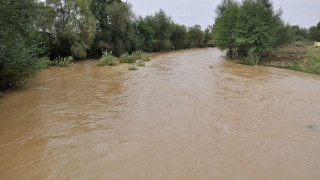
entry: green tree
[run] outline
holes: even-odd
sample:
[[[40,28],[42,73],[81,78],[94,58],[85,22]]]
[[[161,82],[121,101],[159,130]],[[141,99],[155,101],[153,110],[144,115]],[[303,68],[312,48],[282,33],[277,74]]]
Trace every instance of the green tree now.
[[[219,47],[222,51],[223,50],[227,49],[229,55],[233,58],[237,57],[236,56],[237,51],[236,40],[236,28],[239,16],[240,6],[237,2],[238,1],[230,0],[223,0],[221,4],[217,6],[216,12],[217,16],[213,28],[213,35],[215,43],[215,45]]]
[[[318,26],[312,26],[309,30],[309,35],[308,35],[311,40],[316,41],[320,41],[320,22],[316,25]]]
[[[85,58],[87,54],[87,51],[90,47],[95,35],[96,29],[96,21],[90,10],[90,1],[86,0],[47,0],[46,4],[54,9],[55,13],[55,17],[54,21],[53,26],[48,28],[53,36],[52,44],[55,57],[61,56],[66,57],[71,55],[77,58]]]
[[[36,30],[35,26],[37,18],[36,14],[37,10],[37,6],[35,1],[31,0],[1,0],[0,5],[0,75],[0,89],[4,89],[9,86],[20,85],[25,85],[29,77],[33,75],[41,68],[39,65],[40,61],[37,57],[36,49],[38,48],[38,44],[32,44],[28,41],[36,34]]]
[[[122,1],[118,0],[92,0],[90,7],[91,11],[95,17],[97,21],[96,30],[94,41],[90,50],[90,55],[96,57],[101,56],[106,49],[111,50],[112,48],[112,40],[111,21],[110,16],[107,10],[107,7],[115,3],[119,3]]]
[[[170,38],[172,34],[171,29],[171,17],[167,16],[163,10],[162,9],[158,12],[154,14],[156,15],[152,16],[147,16],[145,20],[149,22],[154,29],[155,33],[154,37],[155,37],[154,45],[154,49],[155,51],[170,50],[172,47],[172,43],[170,42]]]
[[[131,10],[131,5],[127,3],[121,3],[123,2],[119,3],[114,3],[109,6],[107,6],[106,10],[109,15],[110,21],[110,29],[112,33],[112,51],[116,54],[114,55],[119,55],[131,49],[131,41],[133,37],[133,34],[134,30],[132,25],[133,19],[133,13]]]
[[[155,30],[152,26],[150,22],[150,21],[144,19],[140,16],[135,22],[135,33],[137,37],[137,44],[136,42],[137,49],[144,50],[142,51],[152,52],[154,49],[155,39],[154,34],[155,36]]]
[[[202,47],[205,39],[204,33],[201,29],[201,26],[200,25],[196,25],[193,27],[189,27],[188,30],[187,36],[189,47],[193,47],[191,48],[198,47]]]
[[[170,40],[172,43],[174,49],[182,49],[187,47],[187,29],[184,25],[180,25],[173,22],[171,24],[171,30],[172,34],[170,38]]]
[[[285,29],[284,24],[281,19],[281,11],[275,12],[271,1],[267,0],[243,0],[241,5],[232,0],[223,0],[222,4],[218,6],[217,11],[216,9],[217,15],[216,22],[214,26],[214,38],[216,45],[223,50],[228,48],[228,55],[234,58],[239,57],[246,63],[254,65],[258,63],[260,58],[264,52],[266,52],[284,43],[287,38],[282,36],[281,31]]]

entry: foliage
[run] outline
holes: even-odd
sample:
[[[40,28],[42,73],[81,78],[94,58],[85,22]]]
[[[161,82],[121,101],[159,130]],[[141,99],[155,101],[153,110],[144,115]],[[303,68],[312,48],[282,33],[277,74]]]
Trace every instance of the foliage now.
[[[316,25],[318,26],[313,26],[309,29],[309,33],[310,32],[308,36],[309,36],[310,39],[314,41],[320,41],[320,22]]]
[[[132,52],[131,56],[135,59],[138,60],[136,59],[141,59],[144,54],[145,56],[145,52],[144,52],[140,50]]]
[[[183,25],[175,24],[177,23],[172,22],[171,24],[171,28],[172,34],[170,38],[170,40],[174,49],[182,49],[187,47],[187,28]]]
[[[152,16],[147,16],[146,19],[154,29],[154,36],[155,40],[153,42],[153,46],[155,51],[163,51],[170,50],[172,47],[172,43],[170,42],[170,38],[172,34],[171,29],[171,17],[167,16],[163,10],[162,9],[158,12],[154,14],[156,15]]]
[[[141,56],[141,60],[144,62],[150,61],[150,58],[148,54],[142,54]]]
[[[113,43],[112,49],[115,54],[115,55],[119,55],[125,52],[131,48],[131,34],[133,34],[133,29],[131,25],[131,22],[133,17],[133,13],[132,13],[130,4],[126,3],[114,3],[109,6],[106,7],[106,10],[109,15],[109,17],[111,21],[110,25],[110,29],[112,33],[112,45]]]
[[[205,38],[204,33],[201,29],[201,26],[199,25],[195,25],[194,27],[190,27],[188,28],[187,39],[189,46],[193,48],[202,47],[204,46],[204,42]]]
[[[126,54],[122,54],[120,57],[120,63],[135,63],[136,61],[136,60],[133,56],[128,54],[129,53],[124,53]]]
[[[106,66],[106,65],[110,66],[114,66],[118,64],[117,59],[116,57],[112,55],[112,52],[109,53],[108,51],[105,51],[103,55],[100,60],[99,60],[97,65],[100,66]]]
[[[94,37],[96,29],[96,21],[94,17],[90,11],[90,1],[84,0],[46,0],[47,6],[48,6],[53,8],[55,13],[54,16],[54,22],[52,26],[47,27],[46,31],[49,31],[53,36],[52,44],[53,48],[53,57],[66,57],[71,55],[77,58],[85,58],[87,55],[87,51],[90,47]]]
[[[0,7],[0,78],[0,89],[5,89],[17,85],[27,85],[28,78],[35,74],[41,67],[39,64],[39,60],[37,57],[37,53],[38,41],[34,41],[34,44],[30,44],[29,40],[33,38],[31,37],[36,33],[36,29],[33,22],[37,19],[36,15],[37,9],[36,3],[32,0],[21,0],[17,1],[11,0],[2,0]]]
[[[60,58],[59,58],[53,61],[52,60],[50,65],[52,66],[65,67],[69,67],[74,59],[72,56],[68,56],[70,57]]]
[[[145,64],[143,60],[139,60],[137,64],[137,66],[145,66]]]
[[[262,54],[271,50],[271,49],[281,45],[287,41],[288,37],[282,37],[280,32],[286,28],[280,17],[282,12],[280,11],[275,12],[273,9],[272,2],[268,0],[243,0],[241,4],[233,0],[223,0],[222,4],[218,6],[217,11],[216,9],[217,15],[216,22],[214,28],[214,36],[216,45],[223,50],[228,48],[228,53],[232,58],[239,57],[243,60],[244,63],[251,64],[257,64]]]

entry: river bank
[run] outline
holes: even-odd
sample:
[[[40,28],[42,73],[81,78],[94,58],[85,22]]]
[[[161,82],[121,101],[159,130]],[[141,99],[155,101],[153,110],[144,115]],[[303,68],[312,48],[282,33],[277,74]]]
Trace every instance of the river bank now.
[[[313,46],[313,42],[299,41],[297,41],[285,46],[284,46],[272,51],[269,55],[261,60],[260,65],[287,69],[299,71],[314,74],[320,74],[320,48],[314,48]]]

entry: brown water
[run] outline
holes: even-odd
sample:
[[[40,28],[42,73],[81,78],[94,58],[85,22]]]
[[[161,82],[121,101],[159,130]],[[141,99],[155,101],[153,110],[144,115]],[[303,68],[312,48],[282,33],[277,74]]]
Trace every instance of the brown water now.
[[[1,99],[0,116],[0,179],[61,179],[160,180],[263,179],[320,179],[320,77],[313,75],[273,68],[244,66],[225,61],[222,53],[216,49],[194,49],[157,55],[137,71],[128,71],[128,65],[113,67],[97,67],[96,61],[90,60],[77,63],[69,68],[50,68],[40,73],[32,82],[31,87],[11,92]]]

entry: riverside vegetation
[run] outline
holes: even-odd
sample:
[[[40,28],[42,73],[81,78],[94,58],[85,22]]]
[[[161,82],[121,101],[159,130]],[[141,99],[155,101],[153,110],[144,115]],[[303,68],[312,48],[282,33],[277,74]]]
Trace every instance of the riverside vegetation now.
[[[313,41],[320,41],[320,22],[315,26],[311,27],[308,31],[304,28],[287,24],[281,19],[282,10],[274,10],[271,0],[244,0],[240,3],[234,0],[223,0],[216,10],[217,17],[213,29],[213,36],[215,44],[222,50],[227,50],[228,56],[232,59],[240,59],[241,63],[251,65],[255,65],[259,64],[298,70],[311,73],[320,73],[320,66],[319,49],[314,49],[311,43]]]
[[[198,24],[190,28],[175,22],[162,10],[152,15],[144,17],[137,16],[132,12],[130,3],[119,0],[48,0],[44,1],[32,0],[1,0],[0,9],[0,91],[16,86],[24,86],[28,84],[28,79],[40,70],[52,65],[63,67],[68,66],[75,60],[90,58],[101,58],[97,64],[113,66],[119,63],[134,63],[138,66],[144,66],[147,58],[143,57],[137,58],[135,53],[148,52],[155,52],[198,47],[218,46],[221,50],[227,50],[229,56],[235,59],[241,59],[242,63],[251,65],[262,64],[262,60],[271,52],[277,52],[277,48],[291,44],[295,41],[307,40],[320,41],[320,23],[316,26],[312,26],[309,30],[284,23],[281,17],[281,10],[275,11],[270,0],[244,0],[240,3],[234,0],[223,0],[216,10],[217,15],[213,26],[209,26],[203,31]],[[293,61],[282,67],[301,70],[307,67],[318,68],[313,62],[308,66],[296,68],[292,65],[300,63],[297,61]],[[315,58],[316,65],[318,56],[307,55],[309,59]],[[318,72],[317,68],[311,72]]]

